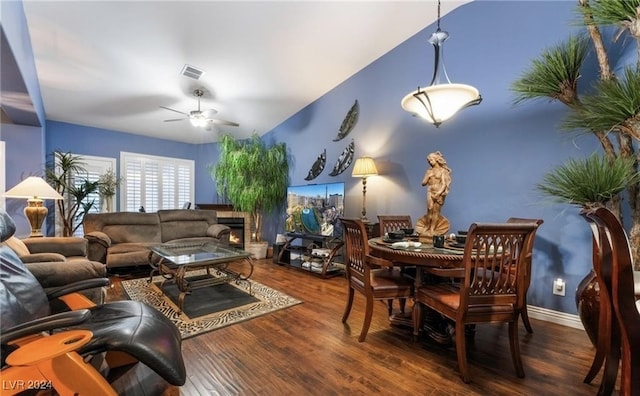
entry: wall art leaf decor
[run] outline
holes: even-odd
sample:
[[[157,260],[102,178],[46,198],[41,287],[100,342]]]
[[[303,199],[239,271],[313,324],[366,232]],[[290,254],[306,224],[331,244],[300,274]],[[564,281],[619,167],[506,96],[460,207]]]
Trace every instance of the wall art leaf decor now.
[[[319,155],[309,171],[307,177],[306,175],[305,180],[309,181],[315,179],[324,170],[326,162],[326,149],[324,149],[324,151]]]
[[[332,176],[336,176],[344,172],[350,165],[353,159],[355,148],[355,144],[353,139],[350,144],[345,148],[339,157],[333,169],[329,175]]]
[[[348,135],[351,131],[357,122],[359,114],[359,105],[356,99],[355,102],[352,106],[348,112],[341,125],[339,129],[339,132],[337,136],[333,141],[338,141],[342,139]]]

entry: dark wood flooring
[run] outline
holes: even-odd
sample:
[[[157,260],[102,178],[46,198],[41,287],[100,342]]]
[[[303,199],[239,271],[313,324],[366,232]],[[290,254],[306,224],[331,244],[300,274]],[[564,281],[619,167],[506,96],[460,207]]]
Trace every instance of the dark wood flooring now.
[[[468,345],[468,360],[471,368],[472,384],[464,384],[457,374],[455,346],[443,347],[427,339],[414,343],[409,329],[389,326],[384,303],[376,303],[371,327],[365,343],[357,342],[363,319],[364,298],[357,294],[347,327],[340,323],[348,290],[344,277],[321,279],[308,273],[274,264],[269,259],[257,261],[252,279],[302,300],[302,304],[183,341],[183,352],[189,377],[183,387],[170,389],[165,395],[476,395],[596,395],[600,376],[590,385],[581,382],[590,366],[594,351],[584,331],[532,319],[534,334],[528,335],[520,323],[520,342],[526,377],[522,379],[516,377],[510,356],[506,325],[478,325],[474,340]],[[110,299],[122,298],[119,282],[124,277],[113,277],[113,286],[108,294]]]

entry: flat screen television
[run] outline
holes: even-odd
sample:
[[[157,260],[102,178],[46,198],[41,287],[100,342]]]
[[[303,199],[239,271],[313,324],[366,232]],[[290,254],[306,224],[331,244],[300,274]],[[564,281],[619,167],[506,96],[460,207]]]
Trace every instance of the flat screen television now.
[[[299,232],[309,234],[315,234],[338,237],[342,236],[340,218],[344,216],[345,182],[335,182],[333,183],[326,183],[289,186],[287,190],[287,212],[286,231],[291,232]]]

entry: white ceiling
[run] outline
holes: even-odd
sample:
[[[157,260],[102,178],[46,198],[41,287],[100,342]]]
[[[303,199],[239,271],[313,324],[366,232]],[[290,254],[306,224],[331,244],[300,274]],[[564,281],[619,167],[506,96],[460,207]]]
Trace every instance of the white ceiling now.
[[[434,21],[437,13],[437,1],[59,1],[25,1],[24,5],[47,119],[191,143],[215,142],[221,132],[229,132],[239,138],[265,133]],[[187,113],[197,108],[197,102],[192,93],[195,88],[205,89],[202,109],[214,108],[218,110],[216,117],[240,123],[240,127],[219,127],[210,131],[192,127],[188,121],[162,122],[180,115],[158,106],[167,106]],[[199,81],[179,75],[185,63],[207,71]],[[444,0],[442,6],[442,15],[469,1]]]

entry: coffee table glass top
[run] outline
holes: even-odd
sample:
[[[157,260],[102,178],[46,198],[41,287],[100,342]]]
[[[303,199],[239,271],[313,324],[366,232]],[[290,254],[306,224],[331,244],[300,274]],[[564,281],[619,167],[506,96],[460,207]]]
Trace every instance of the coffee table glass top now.
[[[228,262],[237,259],[242,259],[249,258],[251,254],[243,250],[210,242],[202,244],[163,244],[151,247],[152,251],[160,256],[164,259],[168,260],[177,265],[195,265],[203,263],[207,263],[212,264],[218,262]]]

